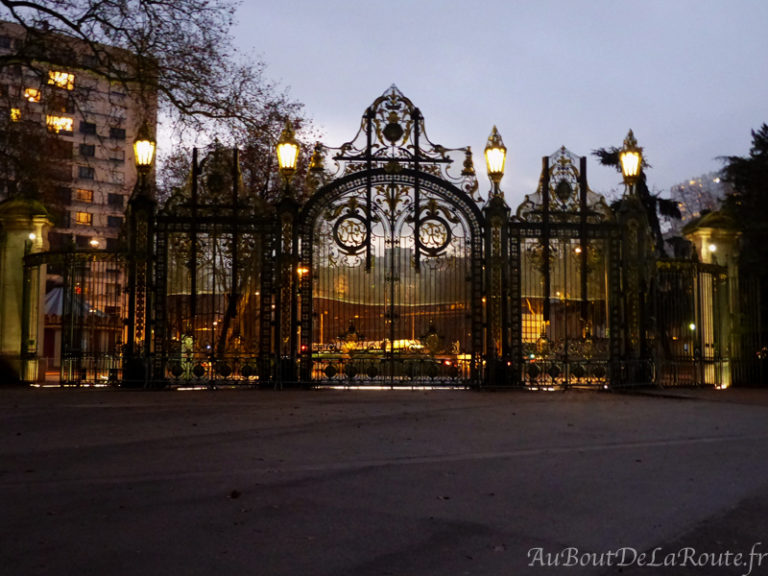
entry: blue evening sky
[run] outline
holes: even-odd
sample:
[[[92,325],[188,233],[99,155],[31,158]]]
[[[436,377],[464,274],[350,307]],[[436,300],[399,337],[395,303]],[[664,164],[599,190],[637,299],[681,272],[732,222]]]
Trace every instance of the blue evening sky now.
[[[672,185],[721,167],[717,156],[748,153],[751,130],[768,121],[768,3],[764,0],[530,0],[461,1],[457,0],[245,0],[238,13],[237,46],[268,63],[267,76],[289,90],[289,95],[305,104],[306,112],[323,134],[322,141],[335,147],[355,136],[365,108],[393,83],[422,110],[430,140],[448,147],[472,146],[478,173],[486,173],[481,152],[495,123],[508,149],[507,171],[501,185],[513,207],[536,187],[542,158],[564,145],[578,155],[588,155],[597,147],[619,146],[631,127],[653,168],[648,173],[650,188],[667,191]],[[603,193],[620,188],[620,175],[598,164],[590,155],[588,173],[591,189]],[[488,190],[485,177],[480,188]]]

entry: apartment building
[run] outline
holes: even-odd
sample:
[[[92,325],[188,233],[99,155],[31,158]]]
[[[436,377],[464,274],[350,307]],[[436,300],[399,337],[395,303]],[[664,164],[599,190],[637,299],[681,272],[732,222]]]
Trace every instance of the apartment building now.
[[[50,50],[44,51],[45,58],[30,65],[8,61],[0,69],[0,111],[5,117],[0,123],[3,140],[0,145],[16,155],[0,167],[0,199],[19,191],[20,186],[33,187],[53,217],[55,225],[48,235],[51,250],[63,248],[73,242],[79,247],[115,248],[124,218],[127,203],[137,178],[132,143],[139,128],[144,122],[154,131],[157,113],[156,103],[139,100],[123,83],[112,81],[95,72],[101,64],[91,45],[59,35],[50,35],[46,40],[57,46],[52,57]],[[0,22],[0,58],[19,52],[29,35],[20,25]],[[131,59],[126,51],[100,46],[116,60],[128,63]],[[33,41],[40,43],[39,33]]]
[[[78,249],[117,249],[129,200],[137,179],[132,143],[144,123],[154,133],[157,113],[156,94],[140,98],[138,86],[110,80],[116,73],[130,75],[133,56],[125,51],[39,30],[29,31],[16,24],[0,21],[0,200],[21,194],[41,201],[54,221],[43,248],[54,252],[69,251],[73,244]],[[41,295],[40,341],[36,347],[40,361],[33,371],[41,382],[52,376],[63,381],[99,368],[99,379],[115,372],[125,337],[121,311],[125,308],[126,275],[117,259],[105,259],[104,254],[78,266],[78,278],[66,280],[67,273],[58,260],[52,257],[47,266]],[[64,341],[80,355],[76,363],[63,357],[61,352]],[[101,357],[99,367],[92,359]],[[102,74],[109,68],[111,75]]]

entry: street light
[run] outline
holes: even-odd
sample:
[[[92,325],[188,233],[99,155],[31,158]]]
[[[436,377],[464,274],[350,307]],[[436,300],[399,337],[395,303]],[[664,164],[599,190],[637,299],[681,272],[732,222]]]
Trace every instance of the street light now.
[[[630,193],[634,192],[634,187],[641,171],[642,165],[642,148],[638,146],[632,130],[630,129],[627,136],[624,141],[624,145],[619,154],[621,168],[625,183]]]
[[[156,142],[151,136],[148,125],[144,122],[138,132],[134,144],[134,156],[139,178],[139,194],[146,194],[146,177],[151,168],[156,146]]]
[[[138,169],[148,171],[151,166],[155,151],[156,143],[151,136],[149,129],[146,123],[144,123],[137,134],[134,144],[135,162]]]
[[[491,134],[488,139],[484,152],[486,161],[488,176],[493,184],[493,194],[500,194],[499,185],[504,173],[505,159],[507,150],[498,131],[496,126],[494,126]]]
[[[147,385],[151,377],[149,356],[150,352],[151,329],[148,325],[151,320],[148,303],[148,288],[145,280],[152,275],[151,262],[152,244],[152,225],[155,202],[147,181],[155,155],[156,143],[147,124],[143,122],[133,143],[134,157],[138,179],[129,203],[128,213],[129,233],[128,288],[129,286],[126,350],[123,360],[123,382],[130,386]],[[98,240],[94,238],[91,245],[96,249]]]
[[[292,297],[288,299],[281,299],[279,290],[276,299],[277,309],[276,314],[280,320],[276,323],[275,340],[282,343],[282,348],[279,352],[278,385],[282,386],[284,380],[291,381],[295,379],[296,362],[292,361],[296,358],[298,333],[297,315],[298,301],[298,285],[302,283],[304,274],[297,271],[300,281],[289,280]],[[286,119],[285,126],[275,147],[278,163],[278,168],[284,184],[282,195],[277,207],[282,230],[287,233],[298,212],[298,204],[290,194],[290,182],[296,172],[300,150],[291,121]],[[290,271],[296,264],[297,255],[290,248],[281,252],[278,258],[278,267],[286,278],[291,278]],[[292,328],[289,334],[282,334],[281,325],[287,320]]]
[[[296,140],[294,130],[289,120],[286,120],[285,126],[277,143],[276,148],[279,170],[285,182],[286,188],[296,171],[299,153],[299,146]]]

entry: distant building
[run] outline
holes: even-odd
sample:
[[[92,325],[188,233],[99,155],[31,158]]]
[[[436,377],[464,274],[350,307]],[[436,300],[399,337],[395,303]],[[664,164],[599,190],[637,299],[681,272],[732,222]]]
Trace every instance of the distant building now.
[[[667,236],[679,236],[684,225],[702,215],[719,209],[728,191],[728,185],[722,181],[717,173],[708,173],[675,185],[670,188],[670,198],[678,204],[682,217],[680,221],[671,221],[671,227]]]
[[[49,235],[51,250],[60,249],[74,240],[76,247],[114,248],[123,223],[128,200],[137,178],[133,155],[132,143],[140,126],[145,122],[153,132],[157,118],[156,100],[148,106],[132,95],[123,83],[113,82],[96,73],[99,63],[90,45],[80,40],[52,34],[50,41],[57,45],[55,63],[49,55],[31,66],[5,63],[0,70],[0,113],[6,116],[0,123],[6,135],[9,131],[25,132],[40,149],[38,164],[20,168],[7,165],[0,167],[0,199],[14,194],[23,180],[34,172],[44,173],[45,182],[38,184],[36,192],[53,217],[55,225]],[[28,41],[28,34],[20,25],[0,21],[0,57],[18,53],[22,43]],[[130,61],[128,52],[100,45],[98,48],[125,62]],[[3,147],[30,146],[23,139],[2,143]]]

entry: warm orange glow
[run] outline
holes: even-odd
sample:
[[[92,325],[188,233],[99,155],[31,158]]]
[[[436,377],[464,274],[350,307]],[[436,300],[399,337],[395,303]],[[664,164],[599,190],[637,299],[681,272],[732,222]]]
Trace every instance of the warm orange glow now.
[[[85,212],[76,212],[74,220],[76,224],[87,225],[92,225],[92,214]]]
[[[285,126],[282,132],[279,140],[276,146],[276,151],[278,159],[279,170],[284,177],[289,178],[296,171],[299,153],[299,146],[296,140],[294,131],[290,121],[286,120]]]
[[[639,173],[640,162],[641,158],[639,153],[635,151],[623,151],[621,154],[622,171],[625,177],[631,178],[635,178]]]
[[[148,167],[151,165],[155,150],[155,142],[149,139],[142,139],[134,141],[134,152],[136,165],[140,167]]]
[[[155,154],[156,144],[150,133],[149,127],[143,123],[137,134],[134,144],[134,151],[135,163],[138,168],[145,171],[149,169],[152,163]]]
[[[50,70],[49,73],[48,84],[51,85],[68,90],[74,90],[75,75],[64,71]]]
[[[75,189],[74,194],[74,200],[81,202],[85,202],[89,203],[93,202],[93,190],[85,189]]]
[[[41,97],[40,90],[33,88],[26,88],[24,92],[24,97],[27,101],[36,103],[39,102]]]
[[[73,119],[65,117],[48,115],[46,118],[46,123],[48,127],[49,131],[57,133],[62,132],[73,132]]]
[[[10,118],[12,122],[19,122],[21,119],[21,110],[18,108],[11,108],[10,111]]]
[[[632,130],[629,130],[628,134],[624,141],[624,145],[619,154],[622,173],[626,184],[631,187],[636,181],[640,174],[642,167],[642,148],[638,146]]]
[[[495,125],[489,138],[485,150],[485,156],[488,175],[492,182],[498,184],[503,176],[504,172],[506,154],[507,150]]]

